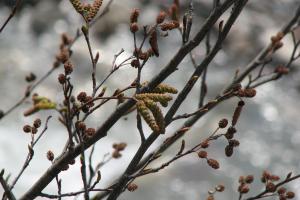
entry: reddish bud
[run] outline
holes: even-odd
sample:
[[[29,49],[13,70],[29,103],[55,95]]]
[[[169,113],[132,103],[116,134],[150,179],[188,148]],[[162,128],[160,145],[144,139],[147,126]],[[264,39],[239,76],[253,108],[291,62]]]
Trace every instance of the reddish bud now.
[[[225,119],[221,119],[218,124],[219,126],[219,128],[225,128],[228,124],[228,120],[224,118]]]
[[[64,74],[59,74],[58,79],[58,80],[60,84],[64,84],[66,82],[66,78]]]
[[[138,185],[137,185],[133,183],[129,183],[131,184],[127,185],[127,190],[131,192],[136,191],[134,190],[138,189]]]
[[[49,161],[53,161],[54,159],[54,154],[50,149],[47,153],[47,158]]]
[[[213,159],[208,159],[207,161],[208,165],[214,169],[219,169],[220,166],[217,160]]]
[[[136,33],[139,29],[138,24],[136,23],[132,23],[130,26],[130,30],[132,33]]]
[[[27,125],[23,126],[23,131],[26,133],[30,133],[32,128],[31,127],[30,125]]]
[[[199,151],[198,153],[198,157],[201,158],[207,158],[208,154],[206,151]]]
[[[39,128],[41,125],[41,120],[40,119],[36,119],[33,124],[33,125],[35,128]]]
[[[286,194],[286,198],[291,199],[295,197],[295,193],[291,191],[288,191]]]
[[[270,182],[268,182],[266,186],[266,191],[271,192],[275,192],[276,191],[276,187],[274,183]]]

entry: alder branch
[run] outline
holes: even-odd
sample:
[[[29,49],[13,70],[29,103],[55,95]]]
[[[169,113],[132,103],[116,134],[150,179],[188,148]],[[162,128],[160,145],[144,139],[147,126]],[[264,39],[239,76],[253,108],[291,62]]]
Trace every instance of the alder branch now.
[[[175,101],[169,110],[165,117],[165,122],[167,126],[172,120],[172,118],[193,87],[204,68],[210,63],[217,53],[221,48],[221,45],[224,40],[229,32],[229,31],[245,5],[246,5],[247,1],[239,1],[237,2],[229,19],[213,50],[196,69],[187,84],[177,97]],[[152,133],[146,141],[140,147],[134,157],[125,171],[124,174],[118,182],[117,186],[114,188],[113,192],[109,195],[108,200],[115,200],[121,193],[123,189],[129,180],[128,176],[130,176],[133,172],[147,150],[160,135],[156,133]]]
[[[179,49],[179,50],[171,60],[166,66],[147,86],[147,88],[142,88],[141,92],[149,91],[154,88],[177,69],[178,66],[187,54],[198,45],[202,41],[210,27],[214,25],[221,15],[236,1],[234,0],[227,0],[220,7],[216,8],[208,18],[201,29],[191,41]],[[38,196],[43,189],[50,183],[61,170],[61,166],[63,166],[67,164],[81,153],[81,145],[77,145],[73,151],[68,151],[62,154],[59,159],[54,162],[53,164],[39,179],[20,199],[21,200],[33,199]],[[85,146],[86,149],[99,140],[107,135],[108,130],[135,104],[135,100],[130,100],[125,103],[116,109],[116,111],[110,116],[108,118],[96,132],[94,136],[86,141]]]
[[[62,194],[58,195],[54,195],[43,193],[42,193],[38,196],[45,197],[51,199],[56,199],[64,197],[70,197],[79,195],[85,192],[83,189],[82,191],[67,193]],[[89,192],[93,192],[106,191],[111,191],[111,189],[90,189]]]
[[[97,131],[96,135],[87,141],[87,146],[84,147],[87,148],[103,137],[106,136],[107,132],[122,115],[130,108],[134,105],[134,104],[133,100],[129,100],[129,101],[118,108],[102,125]],[[151,81],[147,88],[143,88],[142,91],[148,91],[152,89],[169,75],[176,70],[176,69],[178,65],[187,54],[188,52],[184,55],[183,55],[176,57],[175,55],[176,60],[171,60],[173,61],[169,62],[173,64],[177,62],[179,63],[168,68],[168,64],[167,66],[162,72]],[[31,189],[26,195],[29,195],[28,198],[32,197],[34,198],[37,194],[33,192],[35,192],[39,193],[53,178],[50,173],[59,173],[61,169],[55,169],[57,168],[51,166],[49,169],[49,174],[45,176],[42,177]],[[63,163],[67,164],[68,159],[71,159],[79,154],[81,152],[78,150],[80,147],[80,145],[75,148],[74,152],[70,151],[64,154],[63,155],[54,165],[57,164],[57,167],[59,167],[58,163],[59,164],[63,164]],[[181,48],[182,49],[186,49],[191,43],[190,47],[193,47],[193,42],[191,42]],[[41,185],[35,188],[33,187],[37,186],[37,183],[41,183]],[[182,54],[186,52],[182,50]],[[43,181],[42,178],[46,178]],[[200,43],[202,39],[198,42]],[[179,52],[181,51],[180,49]]]
[[[263,49],[246,67],[246,69],[235,78],[230,86],[225,89],[225,91],[226,91],[236,84],[242,82],[242,80],[255,69],[263,62],[268,55],[269,53],[270,48],[272,48],[272,43],[271,43]],[[295,26],[298,22],[300,18],[300,5],[299,3],[297,9],[291,20],[282,28],[280,32],[283,33],[284,36],[292,30],[293,26]]]
[[[294,175],[296,176],[288,177],[284,180],[280,182],[275,185],[275,188],[279,188],[279,187],[288,183],[295,180],[300,178],[300,175]],[[254,200],[264,198],[269,196],[268,193],[270,193],[266,188],[264,191],[253,197],[247,198],[244,200]]]
[[[16,200],[16,199],[14,195],[11,191],[8,184],[7,183],[3,176],[4,174],[4,170],[2,169],[0,173],[0,182],[4,190],[4,194],[2,195],[6,196],[9,200]]]
[[[37,139],[34,140],[34,137],[32,137],[32,140],[29,146],[28,147],[29,151],[24,163],[20,171],[16,177],[12,182],[12,183],[9,188],[9,190],[12,190],[19,179],[24,172],[25,170],[29,165],[31,160],[32,160],[34,153],[33,149],[34,147],[47,130],[48,129],[48,125],[49,121],[52,117],[53,116],[48,116],[46,120],[44,128],[37,138]]]
[[[52,68],[43,75],[38,81],[31,85],[29,85],[25,91],[24,97],[23,97],[7,110],[8,111],[3,112],[3,113],[0,118],[0,121],[5,117],[7,116],[13,111],[21,105],[28,99],[30,95],[35,89],[37,87],[45,81],[57,68],[52,67]],[[102,12],[96,19],[92,21],[90,25],[91,27],[99,20],[109,12],[111,4],[112,4],[114,0],[110,0],[105,7]],[[72,47],[75,43],[82,35],[82,33],[80,33],[77,29],[75,36],[69,46],[68,49],[70,52]],[[21,2],[21,0],[18,0],[18,2]],[[69,55],[72,56],[72,55],[73,54]],[[0,32],[1,34],[1,30]]]
[[[201,112],[184,122],[184,125],[170,137],[172,138],[169,142],[168,144],[162,144],[159,148],[158,146],[157,150],[149,154],[146,158],[142,160],[139,166],[143,166],[143,164],[153,156],[159,154],[163,152],[176,142],[182,135],[176,133],[181,129],[189,128],[190,127],[194,125],[206,112]],[[291,29],[297,23],[297,19],[299,19],[300,15],[300,4],[299,7],[298,6],[295,16],[283,27],[287,27]],[[258,55],[246,66],[249,66],[256,62],[257,58],[260,57],[260,60],[265,60],[265,58],[269,55],[262,52],[264,52],[266,48],[270,48],[268,46],[258,53]],[[218,104],[211,104],[208,109],[211,109],[217,105]],[[227,86],[227,88],[231,88],[235,85],[232,83]],[[224,98],[220,98],[219,97],[218,102],[219,103],[225,100]],[[286,29],[288,28],[284,28],[281,30],[285,30],[286,34],[287,33],[291,30]],[[248,76],[246,74],[241,80],[241,81]],[[251,71],[248,71],[248,73],[251,73],[252,69]],[[260,55],[264,55],[265,56],[260,56]],[[223,96],[222,94],[221,97]]]
[[[153,152],[151,153],[141,161],[135,169],[135,170],[139,170],[142,167],[153,157],[162,153],[172,145],[180,138],[184,135],[180,130],[186,130],[186,131],[198,121],[206,112],[200,112],[192,117],[192,118],[188,119],[181,128],[172,135],[168,141],[168,143],[164,143]],[[299,6],[294,16],[282,29],[285,34],[289,32],[297,22],[299,20],[300,12],[300,6]],[[259,65],[257,64],[261,63],[261,60],[265,60],[266,57],[268,57],[268,53],[265,53],[266,49],[270,49],[269,44],[267,47],[260,52],[258,54],[247,66]],[[218,103],[209,105],[209,110],[213,108],[220,103],[231,97],[228,97],[224,98],[219,98]],[[250,70],[248,70],[246,75],[240,75],[238,79],[241,81],[250,73],[256,68],[254,67]],[[110,193],[106,192],[105,193],[99,194],[97,195],[95,199],[101,199]],[[234,82],[227,86],[227,90],[233,87],[236,83]],[[150,137],[147,139],[151,139]]]

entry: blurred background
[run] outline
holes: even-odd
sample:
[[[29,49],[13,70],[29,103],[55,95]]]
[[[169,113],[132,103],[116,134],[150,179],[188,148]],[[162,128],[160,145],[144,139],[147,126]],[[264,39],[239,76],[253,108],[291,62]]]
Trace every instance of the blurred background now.
[[[158,173],[139,178],[135,182],[140,187],[134,193],[124,192],[120,199],[142,199],[147,200],[158,199],[189,200],[206,198],[208,190],[213,189],[215,185],[222,183],[226,188],[225,192],[215,196],[219,199],[237,199],[238,176],[253,174],[256,180],[252,187],[255,195],[263,187],[259,180],[262,171],[266,169],[284,178],[288,172],[300,173],[300,162],[298,154],[300,147],[299,101],[300,97],[299,60],[289,74],[278,81],[267,84],[259,88],[255,98],[247,100],[245,108],[237,126],[238,132],[237,137],[241,144],[231,158],[226,158],[224,154],[225,140],[216,141],[208,151],[209,156],[220,161],[220,170],[214,170],[207,166],[206,162],[197,158],[197,155],[191,155],[179,160]],[[0,109],[5,111],[23,96],[26,88],[25,76],[34,71],[38,78],[44,75],[51,67],[58,49],[61,34],[66,33],[72,37],[76,34],[77,29],[84,23],[67,0],[24,0],[18,13],[9,23],[0,37]],[[208,72],[208,96],[206,100],[214,98],[231,80],[236,68],[243,69],[292,16],[299,3],[297,0],[277,0],[269,1],[251,0],[233,28],[223,47],[209,67]],[[24,104],[0,121],[0,167],[6,169],[6,174],[11,173],[11,179],[15,177],[22,166],[27,154],[27,146],[30,141],[30,136],[22,132],[23,125],[32,123],[34,119],[39,117],[44,122],[48,115],[52,115],[47,132],[36,146],[34,158],[14,189],[15,194],[19,197],[40,177],[51,164],[46,157],[46,151],[51,150],[58,156],[62,150],[67,136],[65,129],[57,120],[58,114],[52,111],[41,112],[25,118],[22,113],[32,104],[29,98]],[[139,22],[144,25],[153,23],[160,10],[167,10],[172,0],[114,0],[109,13],[98,21],[92,29],[91,39],[93,51],[101,53],[97,69],[97,81],[103,80],[110,71],[114,55],[123,48],[125,52],[117,59],[118,63],[133,53],[133,37],[129,30],[129,18],[132,8],[140,8],[141,12]],[[108,136],[97,143],[94,156],[94,164],[100,161],[106,153],[111,153],[113,142],[126,142],[128,146],[120,159],[112,160],[101,169],[102,179],[98,187],[104,188],[122,173],[137,150],[140,140],[136,129],[135,114],[133,113],[120,121],[109,131]],[[239,99],[232,99],[221,104],[198,122],[184,138],[188,147],[192,147],[214,131],[221,118],[230,118]],[[77,95],[81,91],[91,92],[91,65],[85,40],[81,37],[72,48],[74,54],[71,59],[75,65],[72,81],[75,87],[74,94]],[[167,38],[160,38],[159,45],[161,54],[159,58],[151,59],[143,71],[142,80],[147,81],[161,70],[182,44],[179,31],[172,31]],[[60,68],[36,89],[37,93],[58,102],[62,102],[63,96],[56,76],[64,70]],[[105,84],[108,88],[108,94],[113,93],[115,89],[130,84],[136,77],[137,70],[128,66],[120,69]],[[77,159],[77,163],[61,174],[63,193],[79,190],[82,186],[80,175],[80,163]],[[166,82],[181,89],[193,71],[193,67],[188,56],[181,64],[179,68]],[[200,29],[212,6],[212,0],[195,0],[195,10],[192,34]],[[284,41],[284,47],[279,51],[271,64],[265,69],[272,72],[277,64],[286,64],[293,47],[290,35]],[[87,122],[89,127],[99,127],[116,105],[111,103],[98,110]],[[188,113],[197,110],[200,88],[198,84],[178,113]],[[2,25],[16,0],[0,0],[0,21]],[[180,147],[180,141],[171,148],[152,166],[156,166],[174,156]],[[156,142],[149,152],[157,146],[185,121],[178,121],[167,128],[167,133]],[[197,63],[201,62],[205,53],[205,47],[201,44],[194,52]],[[289,183],[289,188],[297,193],[296,199],[300,199],[300,180]],[[56,194],[58,186],[53,182],[43,192]],[[182,3],[182,12],[187,10],[187,3]],[[147,135],[151,132],[145,125]],[[226,19],[228,12],[222,18]]]

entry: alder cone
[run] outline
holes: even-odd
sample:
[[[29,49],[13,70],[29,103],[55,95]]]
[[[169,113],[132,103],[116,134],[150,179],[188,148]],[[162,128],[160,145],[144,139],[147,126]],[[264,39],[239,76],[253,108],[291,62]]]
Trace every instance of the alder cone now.
[[[227,157],[231,157],[233,154],[233,146],[227,145],[225,148],[225,154]]]

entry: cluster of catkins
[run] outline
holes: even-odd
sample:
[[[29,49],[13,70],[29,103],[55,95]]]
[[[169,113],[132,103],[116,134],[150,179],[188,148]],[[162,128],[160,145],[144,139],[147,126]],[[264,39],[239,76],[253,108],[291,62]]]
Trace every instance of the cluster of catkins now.
[[[82,15],[82,16],[87,22],[91,22],[97,14],[102,4],[103,0],[94,0],[93,4],[85,4],[80,1],[80,0],[70,0],[70,1],[77,12]]]
[[[165,124],[164,117],[161,110],[157,104],[158,103],[165,107],[169,104],[167,103],[172,100],[172,96],[168,94],[176,94],[178,91],[174,88],[166,84],[160,84],[150,93],[146,93],[136,94],[135,97],[137,101],[136,107],[139,114],[143,117],[145,121],[154,132],[162,134],[165,132]]]
[[[144,52],[139,48],[135,49],[134,52],[135,57],[138,58],[138,59],[134,59],[131,64],[134,67],[139,67],[140,65],[139,60],[140,58],[142,60],[146,60],[150,57],[155,55],[157,58],[159,55],[158,41],[158,37],[159,31],[163,32],[159,35],[163,35],[168,36],[167,31],[168,31],[179,28],[180,25],[179,20],[179,3],[175,3],[178,1],[175,1],[175,2],[171,7],[168,12],[162,11],[160,12],[156,18],[156,22],[154,26],[153,26],[147,31],[146,32],[144,28],[144,34],[148,35],[149,37],[149,43],[151,48]],[[135,9],[131,12],[130,21],[130,31],[134,34],[139,31],[138,18],[140,14],[140,10],[139,9]],[[165,22],[167,17],[171,18],[170,19],[169,21]]]

